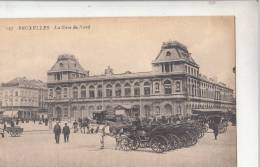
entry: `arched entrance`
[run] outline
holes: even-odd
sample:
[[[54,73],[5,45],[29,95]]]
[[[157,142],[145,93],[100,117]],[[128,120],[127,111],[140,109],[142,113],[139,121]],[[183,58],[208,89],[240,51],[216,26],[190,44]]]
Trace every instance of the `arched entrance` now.
[[[140,106],[138,105],[134,105],[132,109],[131,117],[132,116],[133,117],[139,117],[140,115]]]
[[[61,119],[62,117],[62,111],[61,107],[56,107],[55,112],[56,110],[56,117],[57,119]]]
[[[144,108],[145,119],[146,118],[152,117],[151,116],[151,107],[149,105],[145,105]]]
[[[165,114],[163,115],[168,116],[172,116],[173,115],[172,106],[170,104],[166,104],[164,108],[165,108]]]

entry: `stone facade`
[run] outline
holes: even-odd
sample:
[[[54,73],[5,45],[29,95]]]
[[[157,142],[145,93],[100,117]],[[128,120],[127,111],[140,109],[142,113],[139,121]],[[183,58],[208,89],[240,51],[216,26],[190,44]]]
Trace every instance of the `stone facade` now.
[[[37,80],[29,80],[24,77],[20,78],[16,78],[6,83],[2,83],[0,91],[1,97],[2,110],[5,116],[5,114],[16,117],[31,119],[39,117],[40,112],[41,113],[47,113],[47,105],[46,101],[47,97],[47,88],[46,84],[41,81]],[[7,113],[12,113],[13,114],[9,114]]]
[[[48,93],[49,113],[51,117],[65,119],[76,119],[86,117],[91,117],[93,112],[101,110],[113,111],[118,105],[126,106],[130,106],[131,110],[131,116],[150,117],[173,116],[178,115],[187,116],[191,114],[193,109],[230,111],[234,107],[233,98],[233,90],[229,88],[224,84],[208,78],[199,73],[199,66],[193,59],[185,46],[179,42],[171,41],[163,44],[158,55],[152,63],[152,71],[135,73],[127,72],[120,74],[114,74],[112,69],[108,67],[103,75],[89,76],[89,72],[84,70],[80,65],[77,59],[72,55],[60,55],[55,65],[47,72],[48,78],[47,84],[48,88]]]

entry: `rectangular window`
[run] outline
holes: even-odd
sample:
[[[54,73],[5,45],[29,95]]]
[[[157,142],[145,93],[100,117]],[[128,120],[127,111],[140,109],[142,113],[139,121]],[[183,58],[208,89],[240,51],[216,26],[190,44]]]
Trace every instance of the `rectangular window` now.
[[[66,98],[67,98],[68,94],[67,88],[64,88],[63,91],[63,97]]]

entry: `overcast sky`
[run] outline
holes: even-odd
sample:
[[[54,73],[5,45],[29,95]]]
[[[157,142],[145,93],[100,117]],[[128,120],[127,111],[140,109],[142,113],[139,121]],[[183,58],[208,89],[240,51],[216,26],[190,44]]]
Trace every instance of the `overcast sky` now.
[[[148,17],[120,18],[52,19],[24,19],[8,20],[0,19],[0,68],[1,72],[0,77],[0,82],[6,82],[16,77],[20,77],[25,76],[29,79],[38,79],[46,81],[47,77],[47,72],[56,61],[59,54],[67,53],[75,55],[85,70],[89,70],[91,75],[104,73],[104,69],[109,65],[113,68],[115,73],[121,73],[127,71],[138,72],[151,71],[151,62],[158,55],[162,43],[171,40],[176,40],[187,46],[189,51],[194,59],[200,66],[200,72],[209,77],[215,77],[220,81],[234,88],[235,81],[232,69],[235,65],[235,47],[234,24],[234,17],[228,17]],[[57,27],[62,25],[71,26],[75,25],[85,27],[77,30],[62,30],[54,29],[55,24]],[[28,30],[29,26],[37,26],[38,30]],[[40,26],[49,26],[48,30],[39,30]],[[26,26],[26,30],[19,30],[19,26]]]

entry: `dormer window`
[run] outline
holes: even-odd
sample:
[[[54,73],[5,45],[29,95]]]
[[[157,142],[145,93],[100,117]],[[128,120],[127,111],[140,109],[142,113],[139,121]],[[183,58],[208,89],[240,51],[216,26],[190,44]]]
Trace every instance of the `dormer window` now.
[[[170,50],[169,52],[168,50],[166,53],[166,56],[170,56],[171,54]]]

